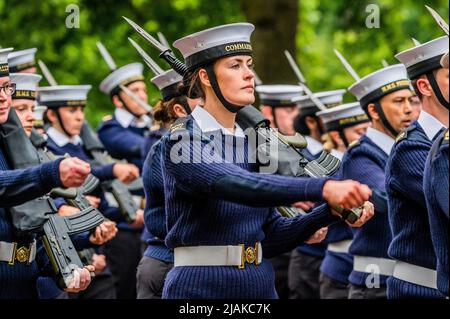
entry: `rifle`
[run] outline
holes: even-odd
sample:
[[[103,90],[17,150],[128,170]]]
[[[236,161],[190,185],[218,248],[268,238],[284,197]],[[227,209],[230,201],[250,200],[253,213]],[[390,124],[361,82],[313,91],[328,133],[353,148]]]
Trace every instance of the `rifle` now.
[[[14,207],[10,209],[12,222],[18,234],[31,233],[42,235],[44,246],[49,257],[55,273],[58,278],[58,282],[61,288],[66,288],[68,284],[73,279],[73,270],[77,268],[83,268],[83,264],[80,259],[69,236],[92,230],[104,221],[104,217],[94,208],[90,206],[76,215],[68,217],[59,216],[53,202],[49,196],[46,195],[41,197]],[[14,110],[10,109],[8,121],[0,126],[0,134],[4,143],[6,153],[10,162],[14,169],[19,169],[33,166],[40,165],[41,161],[37,152],[30,140],[26,135]]]
[[[340,163],[338,159],[327,152],[323,152],[317,160],[309,161],[305,158],[299,149],[306,147],[306,141],[303,143],[301,135],[297,133],[294,137],[288,137],[284,136],[270,128],[270,124],[258,110],[252,106],[246,106],[238,112],[236,120],[243,129],[251,127],[255,130],[257,135],[262,139],[263,143],[269,144],[276,140],[280,141],[283,146],[284,157],[281,159],[284,161],[297,162],[298,166],[298,172],[293,176],[311,177],[316,178],[330,176],[338,170]],[[356,222],[360,215],[360,209],[346,210],[340,207],[331,207],[336,210],[343,218],[351,223]],[[300,214],[306,214],[302,209],[291,207],[279,207],[278,210],[283,216],[290,217],[294,217]]]
[[[103,183],[103,186],[111,192],[118,203],[120,211],[128,223],[132,223],[136,217],[136,212],[139,208],[135,202],[129,189],[125,184],[115,178],[114,180]],[[115,162],[108,154],[107,154],[103,145],[96,135],[85,121],[80,133],[80,136],[83,141],[86,150],[94,160],[94,165],[107,165]],[[143,181],[141,179],[134,183],[134,188],[137,189]]]

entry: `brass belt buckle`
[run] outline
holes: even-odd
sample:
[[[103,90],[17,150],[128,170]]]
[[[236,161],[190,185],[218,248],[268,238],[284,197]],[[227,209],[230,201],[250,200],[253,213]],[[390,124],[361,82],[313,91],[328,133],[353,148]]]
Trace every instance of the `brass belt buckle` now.
[[[259,253],[258,248],[258,244],[260,243],[256,243],[254,248],[252,247],[247,247],[246,249],[244,244],[240,244],[242,250],[241,259],[241,264],[239,265],[239,269],[245,269],[245,263],[252,264],[254,263],[257,267],[259,265],[258,260],[258,255]]]
[[[31,243],[29,248],[22,246],[18,249],[17,248],[17,243],[15,242],[12,244],[14,245],[12,257],[10,263],[9,261],[9,265],[14,265],[16,260],[21,263],[25,263],[29,264],[30,255],[33,243]]]

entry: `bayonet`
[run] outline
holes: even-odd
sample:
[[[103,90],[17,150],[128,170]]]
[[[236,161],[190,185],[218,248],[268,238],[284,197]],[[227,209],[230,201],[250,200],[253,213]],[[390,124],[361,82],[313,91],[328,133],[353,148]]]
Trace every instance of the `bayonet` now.
[[[113,71],[117,69],[117,66],[112,57],[109,53],[107,49],[105,47],[101,42],[97,42],[96,44],[103,58],[107,64],[111,71]]]
[[[50,86],[56,86],[58,85],[55,79],[45,64],[42,60],[38,60],[38,63],[43,74]]]
[[[334,51],[337,56],[346,69],[349,73],[354,79],[355,81],[359,81],[360,79],[359,75],[357,73],[350,64],[340,52],[336,49],[334,49]]]
[[[161,74],[165,72],[164,71],[139,45],[133,39],[129,38],[128,39],[133,46],[138,52],[143,59],[155,75],[156,76]]]
[[[322,111],[327,109],[325,105],[315,96],[306,84],[306,80],[295,61],[294,60],[291,54],[286,50],[284,52],[292,69],[296,75],[299,80],[299,84],[303,87],[304,90],[306,95],[310,98],[317,107]]]
[[[431,14],[438,24],[446,34],[448,37],[449,35],[449,27],[447,23],[445,21],[435,10],[430,7],[426,5],[425,6]]]

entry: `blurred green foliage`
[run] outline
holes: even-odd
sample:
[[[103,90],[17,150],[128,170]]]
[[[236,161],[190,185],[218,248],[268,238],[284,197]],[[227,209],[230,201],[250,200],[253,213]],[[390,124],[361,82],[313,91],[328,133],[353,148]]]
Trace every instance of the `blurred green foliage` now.
[[[45,62],[60,84],[91,84],[93,88],[89,96],[89,105],[86,111],[89,122],[95,127],[104,115],[112,113],[113,107],[108,97],[99,91],[98,85],[110,73],[95,45],[97,41],[103,41],[119,67],[141,59],[126,38],[130,36],[151,54],[163,68],[169,68],[164,62],[157,59],[158,52],[147,43],[123,20],[122,16],[127,16],[155,35],[157,31],[163,32],[170,42],[190,33],[222,24],[245,21],[245,17],[241,10],[240,1],[259,1],[255,0],[58,0],[0,0],[0,47],[14,47],[18,50],[35,47],[39,49],[37,57]],[[428,4],[446,17],[448,13],[448,2],[443,0],[429,0],[425,3],[412,0],[339,0],[300,0],[300,6],[297,39],[297,59],[313,91],[348,87],[353,82],[333,53],[333,47],[338,49],[348,58],[361,77],[381,67],[381,60],[385,59],[390,63],[396,63],[395,53],[412,46],[411,36],[422,42],[444,35],[423,5]],[[380,29],[368,29],[364,23],[367,17],[366,6],[372,3],[380,6]],[[66,29],[67,7],[70,3],[78,5],[80,10],[80,28]],[[149,83],[150,103],[154,104],[159,96],[157,90]],[[150,71],[146,68],[147,79],[153,77]],[[40,85],[48,85],[44,79]]]

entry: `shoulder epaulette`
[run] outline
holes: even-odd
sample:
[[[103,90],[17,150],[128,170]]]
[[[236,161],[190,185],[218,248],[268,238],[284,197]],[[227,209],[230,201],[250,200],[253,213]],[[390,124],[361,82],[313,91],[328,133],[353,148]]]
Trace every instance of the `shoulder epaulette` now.
[[[172,133],[175,131],[179,130],[186,129],[188,121],[189,121],[189,117],[182,117],[184,118],[179,118],[172,124],[170,128],[170,132]]]
[[[442,141],[441,145],[448,144],[449,144],[449,130],[447,129],[446,133],[445,131],[444,137]]]
[[[397,136],[395,142],[396,144],[405,139],[409,136],[407,134],[417,128],[416,127],[415,125],[411,125],[407,128]]]
[[[112,115],[107,115],[102,118],[102,122],[106,122],[112,120],[113,119]]]
[[[356,140],[351,143],[349,145],[347,149],[348,150],[349,150],[359,145],[360,145],[360,140]]]

